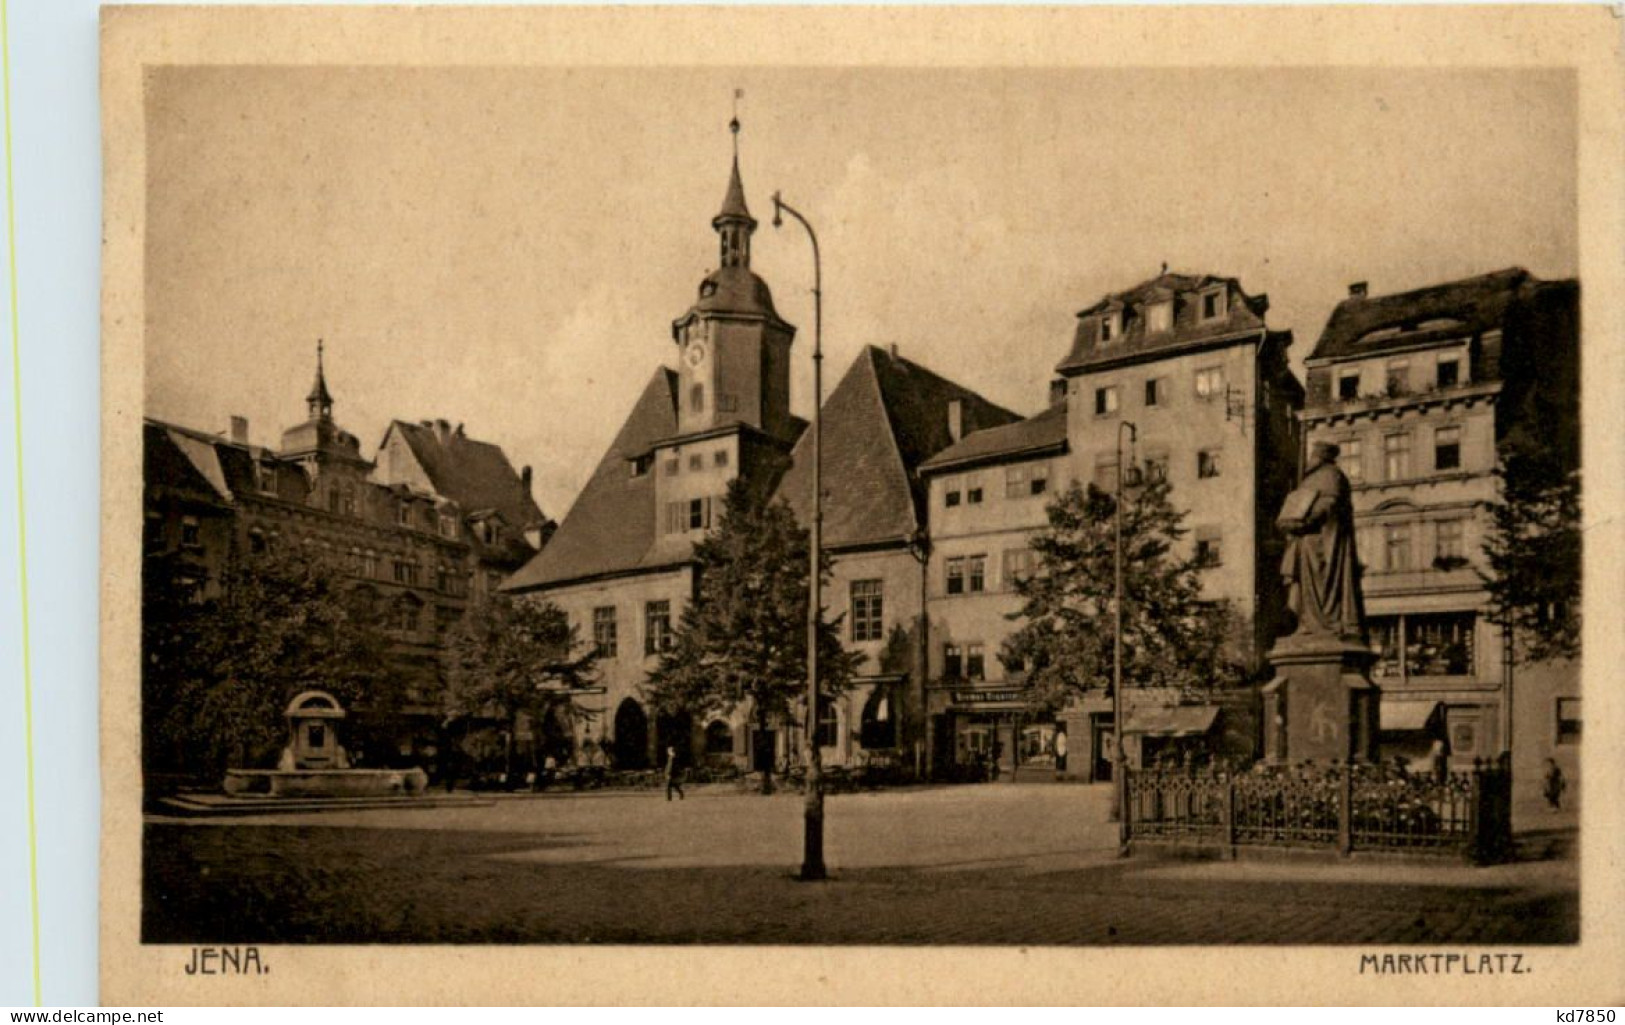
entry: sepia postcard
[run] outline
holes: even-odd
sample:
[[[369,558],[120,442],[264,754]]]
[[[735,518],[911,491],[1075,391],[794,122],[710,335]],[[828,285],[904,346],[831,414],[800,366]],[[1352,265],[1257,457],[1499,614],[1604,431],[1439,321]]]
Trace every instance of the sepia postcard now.
[[[1621,338],[1622,102],[1618,12],[1593,8],[734,8],[104,8],[101,27],[104,158],[102,1000],[115,1004],[1607,1004],[1624,1000],[1617,663]]]

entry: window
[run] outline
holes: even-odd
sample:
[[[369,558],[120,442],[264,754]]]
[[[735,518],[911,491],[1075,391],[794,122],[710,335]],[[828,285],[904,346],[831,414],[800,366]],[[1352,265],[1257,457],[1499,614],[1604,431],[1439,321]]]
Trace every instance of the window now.
[[[834,747],[839,741],[839,724],[838,713],[834,702],[828,698],[819,698],[818,717],[816,728],[816,740],[819,747]]]
[[[669,600],[649,601],[645,605],[645,653],[650,656],[670,649],[672,643]]]
[[[1410,393],[1410,371],[1408,359],[1395,359],[1388,362],[1386,369],[1386,391],[1389,396],[1400,396]]]
[[[1386,481],[1398,481],[1410,477],[1410,455],[1411,439],[1409,433],[1388,434],[1384,438],[1384,476]]]
[[[983,489],[981,484],[980,477],[973,477],[967,478],[967,484],[965,496],[967,504],[980,504],[983,500]]]
[[[1118,387],[1113,385],[1096,388],[1095,393],[1095,416],[1101,416],[1115,414],[1119,408]]]
[[[967,589],[969,593],[979,593],[985,591],[985,568],[986,558],[982,554],[965,558],[968,582]]]
[[[1358,370],[1339,373],[1337,380],[1337,395],[1340,400],[1352,400],[1359,398],[1360,380],[1360,374]]]
[[[707,498],[694,498],[689,500],[688,507],[688,530],[711,530],[711,500]]]
[[[1355,438],[1339,441],[1340,453],[1337,464],[1351,483],[1360,483],[1363,479],[1363,461],[1361,441]]]
[[[1471,612],[1370,616],[1368,623],[1374,648],[1379,652],[1379,660],[1373,671],[1374,676],[1401,679],[1432,676],[1468,676],[1474,673],[1474,636],[1476,615]]]
[[[1461,519],[1440,520],[1436,525],[1435,563],[1465,561],[1464,529],[1465,521]]]
[[[1225,388],[1224,381],[1224,375],[1222,367],[1209,367],[1197,371],[1194,378],[1196,395],[1201,399],[1209,400],[1223,396]]]
[[[411,595],[406,595],[394,603],[391,609],[391,625],[393,629],[403,632],[414,632],[418,630],[420,623],[423,604]]]
[[[715,467],[725,467],[729,465],[730,457],[729,451],[725,449],[716,450],[712,459]]]
[[[344,483],[341,492],[341,514],[354,517],[357,513],[356,497],[352,484]]]
[[[950,644],[944,647],[944,677],[951,679],[957,679],[963,676],[963,649],[957,645]]]
[[[666,459],[664,465],[664,474],[669,477],[679,475],[681,468],[681,459],[675,454]]]
[[[984,644],[979,643],[970,643],[965,646],[965,674],[967,678],[974,680],[981,680],[985,678],[985,665]]]
[[[1120,313],[1113,312],[1101,315],[1099,336],[1101,344],[1110,344],[1115,342],[1120,334]]]
[[[1007,590],[1014,590],[1017,582],[1031,577],[1036,563],[1036,553],[1030,548],[1006,549],[1002,555],[1002,585]]]
[[[1093,477],[1093,483],[1100,490],[1109,494],[1115,493],[1117,465],[1112,454],[1101,453],[1096,456]]]
[[[335,514],[339,513],[341,508],[341,495],[338,487],[331,487],[328,492],[328,511]]]
[[[1394,572],[1408,570],[1411,565],[1411,530],[1409,524],[1389,524],[1384,527],[1384,566],[1387,571]]]
[[[1556,698],[1556,743],[1561,745],[1578,744],[1581,738],[1582,728],[1581,698]]]
[[[419,582],[419,568],[417,563],[400,559],[396,559],[393,564],[393,578],[396,583],[416,587]]]
[[[1047,463],[1034,464],[1030,469],[1029,484],[1029,493],[1035,496],[1044,494],[1048,489],[1048,483],[1050,467]]]
[[[651,470],[654,459],[653,454],[646,454],[635,457],[630,463],[631,471],[631,476],[635,478],[647,475]]]
[[[881,580],[863,580],[851,582],[851,601],[852,637],[853,641],[877,641],[883,639],[883,585]]]
[[[186,516],[182,518],[181,533],[181,546],[188,548],[196,548],[200,546],[200,522],[196,517]]]
[[[688,464],[689,471],[697,471],[702,470],[704,465],[703,454],[699,453],[693,453],[689,455]]]
[[[593,608],[593,637],[596,654],[600,657],[613,658],[618,655],[618,628],[616,607],[612,606]]]
[[[1460,383],[1460,360],[1458,356],[1440,357],[1436,369],[1436,387],[1442,389],[1454,387]]]
[[[1157,334],[1169,331],[1172,326],[1172,301],[1162,301],[1150,304],[1146,308],[1146,334]]]
[[[1198,532],[1194,553],[1198,566],[1203,568],[1216,567],[1222,565],[1222,541],[1219,532],[1215,529],[1206,529]]]
[[[1166,380],[1161,378],[1151,378],[1144,381],[1144,404],[1148,407],[1161,406],[1166,395]]]
[[[264,463],[256,463],[256,481],[258,489],[263,492],[275,494],[278,490],[278,480],[276,466]]]
[[[1202,320],[1210,320],[1224,316],[1226,312],[1226,296],[1224,290],[1216,290],[1202,294],[1201,301]]]
[[[962,557],[948,559],[946,565],[945,590],[948,595],[956,595],[964,592],[964,577],[966,560]]]
[[[402,502],[397,505],[396,512],[396,521],[399,526],[410,526],[411,520],[411,509],[409,503]]]
[[[1167,452],[1147,452],[1142,462],[1147,483],[1158,483],[1168,480],[1170,458]]]
[[[962,479],[957,477],[951,477],[944,480],[945,506],[950,508],[960,505],[962,494]]]
[[[711,755],[728,755],[733,753],[734,743],[732,730],[728,723],[720,719],[711,721],[705,728],[705,751]]]
[[[1456,426],[1436,428],[1434,434],[1435,471],[1442,472],[1461,469],[1461,428]]]
[[[705,407],[705,389],[703,384],[696,383],[691,387],[690,394],[690,403],[691,411],[697,413],[703,412]]]
[[[1221,465],[1221,452],[1217,449],[1205,449],[1198,452],[1197,457],[1198,479],[1209,479],[1219,477]]]
[[[380,559],[378,553],[372,550],[365,550],[362,556],[362,575],[372,579],[378,577],[380,572]]]
[[[1007,499],[1014,499],[1028,496],[1027,486],[1028,469],[1025,465],[1014,465],[1005,468],[1005,494]]]

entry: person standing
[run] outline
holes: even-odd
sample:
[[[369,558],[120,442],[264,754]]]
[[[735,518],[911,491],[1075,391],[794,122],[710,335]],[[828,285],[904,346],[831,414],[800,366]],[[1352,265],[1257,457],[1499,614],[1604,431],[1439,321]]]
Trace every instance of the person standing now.
[[[666,799],[670,802],[674,790],[679,800],[686,799],[682,787],[677,761],[677,754],[675,746],[667,746],[665,767]]]
[[[1544,795],[1549,807],[1549,811],[1556,812],[1561,811],[1563,794],[1566,788],[1566,781],[1561,769],[1553,758],[1547,758],[1547,768],[1544,779]]]
[[[1055,735],[1053,745],[1055,761],[1055,766],[1057,773],[1065,773],[1067,768],[1067,754],[1068,748],[1067,735],[1064,730],[1058,730]]]

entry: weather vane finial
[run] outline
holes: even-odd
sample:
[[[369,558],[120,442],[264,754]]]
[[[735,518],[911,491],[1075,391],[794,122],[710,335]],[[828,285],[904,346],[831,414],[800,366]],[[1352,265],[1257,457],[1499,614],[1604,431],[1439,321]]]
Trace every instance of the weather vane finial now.
[[[733,116],[729,123],[729,128],[733,138],[735,158],[738,154],[738,137],[741,127],[738,115],[739,111],[739,100],[743,98],[744,93],[742,88],[735,88],[733,102]]]

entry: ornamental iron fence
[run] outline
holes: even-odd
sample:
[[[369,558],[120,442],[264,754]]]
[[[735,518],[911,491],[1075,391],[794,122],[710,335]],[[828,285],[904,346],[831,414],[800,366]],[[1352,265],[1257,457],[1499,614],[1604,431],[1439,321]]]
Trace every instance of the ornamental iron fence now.
[[[1454,855],[1482,864],[1506,859],[1512,848],[1510,821],[1511,771],[1506,756],[1494,763],[1476,759],[1470,771],[1423,776],[1379,764],[1263,766],[1239,774],[1217,765],[1200,772],[1187,769],[1130,770],[1127,779],[1127,831],[1130,847],[1142,843],[1234,849],[1249,846],[1334,850],[1346,856],[1357,850]]]

